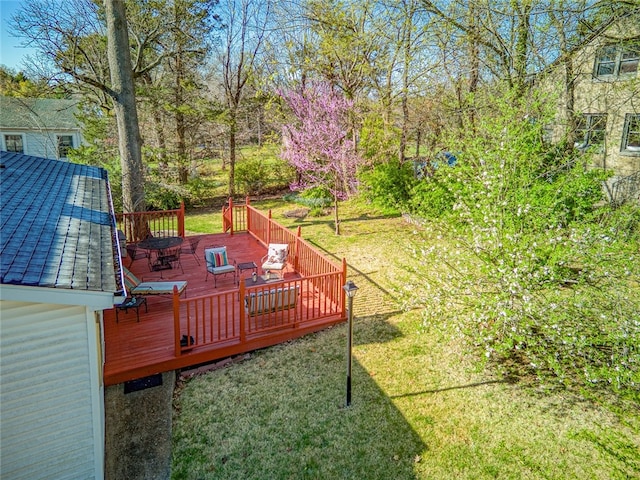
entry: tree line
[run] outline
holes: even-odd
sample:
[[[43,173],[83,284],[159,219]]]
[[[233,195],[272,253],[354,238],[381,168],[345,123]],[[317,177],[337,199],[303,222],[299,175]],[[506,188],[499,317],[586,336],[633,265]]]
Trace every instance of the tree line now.
[[[29,60],[24,74],[39,87],[26,92],[3,83],[3,93],[22,95],[45,94],[47,88],[82,98],[92,157],[98,162],[120,157],[124,211],[144,210],[144,165],[151,162],[177,170],[177,181],[184,185],[197,172],[199,159],[219,155],[228,171],[228,195],[235,195],[235,169],[239,145],[263,143],[270,135],[280,139],[285,124],[293,119],[280,92],[301,91],[321,81],[352,104],[345,127],[363,165],[429,155],[451,146],[444,144],[444,130],[474,131],[484,116],[492,114],[491,102],[509,90],[515,99],[526,99],[531,87],[531,76],[556,61],[566,61],[570,52],[602,24],[636,9],[634,1],[554,0],[357,0],[130,0],[63,0],[26,0],[10,23],[11,31],[40,52]],[[569,73],[559,90],[570,91],[572,79]]]

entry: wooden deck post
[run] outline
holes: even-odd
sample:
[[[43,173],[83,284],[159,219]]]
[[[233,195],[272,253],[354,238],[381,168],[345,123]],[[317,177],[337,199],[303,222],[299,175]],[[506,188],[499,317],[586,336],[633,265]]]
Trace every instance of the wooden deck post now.
[[[251,216],[249,215],[249,211],[248,207],[250,204],[250,197],[246,195],[245,204],[245,210],[246,224],[246,228],[247,232],[251,232],[251,225],[250,220]]]
[[[174,341],[175,357],[181,357],[180,332],[180,302],[178,288],[174,284],[173,291],[173,305],[174,327]]]
[[[244,302],[245,296],[245,281],[240,280],[239,288],[240,316],[239,315],[240,342],[243,343],[246,341],[245,314]]]
[[[299,258],[298,254],[299,250],[299,245],[301,238],[301,226],[297,226],[296,238],[294,256],[294,270],[295,272],[299,272]]]
[[[343,257],[342,262],[342,268],[341,281],[342,285],[340,285],[342,313],[342,317],[346,319],[346,293],[342,286],[346,285],[347,273],[347,263],[346,258]]]
[[[272,213],[271,209],[269,209],[267,218],[268,220],[267,225],[266,240],[266,242],[268,246],[271,242],[271,231],[272,217]]]
[[[178,216],[178,235],[183,238],[185,237],[185,206],[184,201],[181,201],[181,203]]]
[[[230,235],[234,235],[234,224],[235,220],[234,213],[233,205],[233,201],[232,197],[229,197],[229,201],[228,203],[229,207],[230,219]]]

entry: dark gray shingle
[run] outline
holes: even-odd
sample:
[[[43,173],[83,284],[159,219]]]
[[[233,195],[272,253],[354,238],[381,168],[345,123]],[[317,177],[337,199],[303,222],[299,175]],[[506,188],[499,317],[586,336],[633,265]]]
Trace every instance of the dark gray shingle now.
[[[101,168],[0,151],[0,258],[0,282],[6,284],[111,292],[116,292],[113,240],[115,229],[111,210],[106,171]]]

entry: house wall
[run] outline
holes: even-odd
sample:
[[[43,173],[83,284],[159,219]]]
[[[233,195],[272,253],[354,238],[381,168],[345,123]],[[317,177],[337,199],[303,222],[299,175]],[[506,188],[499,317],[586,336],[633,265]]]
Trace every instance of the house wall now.
[[[102,374],[101,330],[101,313],[95,313],[83,306],[23,302],[3,300],[0,304],[2,315],[0,322],[0,417],[3,425],[0,431],[0,477],[10,479],[93,478],[100,479],[104,477],[104,410]]]
[[[67,131],[63,130],[55,131],[45,131],[13,130],[5,129],[0,132],[0,147],[3,151],[7,151],[5,139],[5,135],[22,135],[23,140],[24,154],[51,159],[58,159],[57,139],[58,135],[69,135],[73,137],[73,143],[74,149],[82,144],[82,137],[79,131]]]
[[[605,145],[601,151],[592,152],[592,166],[611,169],[614,173],[613,181],[640,171],[640,153],[620,152],[624,130],[625,115],[631,113],[640,113],[640,104],[637,99],[640,94],[640,71],[637,71],[635,76],[618,77],[605,80],[594,76],[594,68],[597,52],[600,47],[613,42],[611,38],[627,38],[631,36],[631,32],[639,27],[621,21],[618,25],[614,25],[606,32],[606,36],[598,37],[574,54],[573,61],[575,83],[574,110],[576,114],[607,114]],[[567,124],[566,97],[560,93],[557,105],[558,113],[553,129],[553,140],[560,141],[565,133]],[[543,82],[543,88],[547,91],[564,91],[563,64],[559,64]]]

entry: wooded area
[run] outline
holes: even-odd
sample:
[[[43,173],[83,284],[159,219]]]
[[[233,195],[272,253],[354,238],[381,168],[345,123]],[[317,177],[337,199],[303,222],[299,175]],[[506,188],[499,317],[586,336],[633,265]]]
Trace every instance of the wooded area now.
[[[369,0],[349,1],[321,0],[264,1],[254,0],[165,0],[154,2],[90,1],[54,2],[27,0],[10,24],[12,31],[41,52],[25,66],[24,72],[3,72],[3,95],[80,95],[84,108],[87,144],[76,155],[80,160],[106,166],[123,179],[123,209],[127,210],[144,207],[143,170],[154,166],[168,184],[183,185],[197,177],[206,158],[220,158],[228,172],[228,195],[236,194],[235,167],[240,146],[280,143],[283,126],[293,121],[281,94],[303,90],[320,81],[352,103],[346,128],[362,168],[396,159],[403,163],[407,157],[433,156],[475,129],[478,123],[497,114],[492,107],[495,99],[509,96],[515,103],[528,101],[532,76],[555,62],[568,62],[568,53],[603,24],[628,14],[638,17],[637,4],[631,1],[554,0],[492,1]],[[557,92],[571,96],[572,79],[569,69],[563,85],[557,85]],[[122,88],[124,75],[133,77],[135,92],[125,93]],[[114,56],[116,41],[128,42],[130,48]],[[566,133],[569,146],[576,126],[569,124]],[[527,105],[529,115],[543,115],[534,105]],[[129,29],[109,29],[115,20]],[[139,141],[133,124],[139,118]],[[117,118],[126,118],[128,126],[117,124]],[[125,105],[129,113],[119,113]]]

